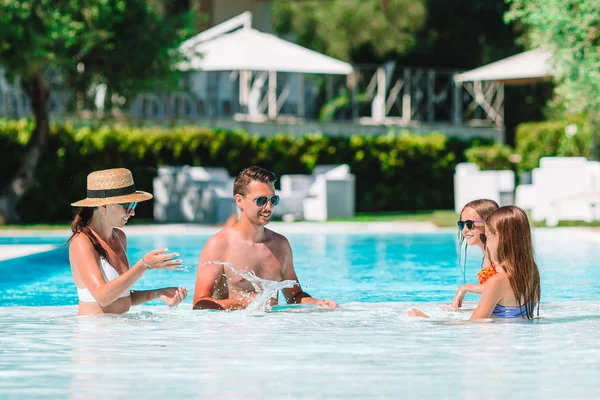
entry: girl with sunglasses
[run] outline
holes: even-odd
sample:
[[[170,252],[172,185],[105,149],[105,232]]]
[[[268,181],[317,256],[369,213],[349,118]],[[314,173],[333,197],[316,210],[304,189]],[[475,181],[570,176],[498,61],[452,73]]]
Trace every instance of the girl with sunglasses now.
[[[488,256],[484,250],[484,245],[479,236],[484,233],[484,220],[493,212],[499,208],[498,204],[494,200],[484,199],[479,199],[467,203],[463,208],[460,214],[460,219],[457,223],[459,230],[459,263],[461,263],[464,272],[466,268],[467,250],[469,246],[477,246],[482,250],[483,256],[481,271],[478,274],[478,278],[479,284],[463,284],[457,290],[450,307],[442,307],[450,311],[458,311],[462,305],[466,293],[473,293],[482,294],[483,286],[487,279],[496,273],[496,269]],[[463,255],[463,242],[464,244],[464,258]]]
[[[485,233],[481,235],[489,258],[499,269],[495,275],[491,276],[483,287],[481,299],[470,320],[493,317],[504,318],[520,318],[533,319],[536,306],[538,306],[537,314],[539,315],[539,305],[541,292],[539,271],[534,258],[531,230],[527,215],[521,208],[514,206],[504,206],[493,212],[485,221]],[[427,317],[423,312],[413,309],[409,311],[409,316],[416,316]]]
[[[175,306],[187,296],[187,289],[174,287],[151,290],[133,291],[129,289],[147,271],[153,269],[177,269],[182,261],[176,253],[167,254],[167,249],[151,251],[132,265],[126,256],[127,242],[125,234],[121,229],[135,213],[135,208],[139,202],[148,200],[154,197],[148,192],[136,191],[131,171],[121,168],[93,172],[87,176],[87,198],[71,204],[80,208],[71,225],[73,233],[69,240],[69,257],[73,278],[77,289],[79,300],[78,315],[101,314],[109,313],[120,314],[127,312],[131,306],[160,298],[169,306]]]

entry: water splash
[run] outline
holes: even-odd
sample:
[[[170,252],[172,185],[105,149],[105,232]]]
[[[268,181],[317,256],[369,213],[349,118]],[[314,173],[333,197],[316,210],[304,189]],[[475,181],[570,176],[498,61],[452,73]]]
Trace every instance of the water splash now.
[[[239,270],[233,267],[231,263],[219,261],[209,261],[201,264],[204,266],[209,265],[216,265],[226,267],[235,274],[240,276],[249,282],[253,287],[257,295],[252,299],[250,304],[245,308],[245,313],[250,314],[262,313],[271,311],[271,299],[276,298],[279,291],[283,289],[292,288],[297,285],[297,282],[293,280],[287,280],[279,282],[260,278],[256,275],[254,271],[245,270]],[[249,300],[252,294],[249,293],[245,295]]]

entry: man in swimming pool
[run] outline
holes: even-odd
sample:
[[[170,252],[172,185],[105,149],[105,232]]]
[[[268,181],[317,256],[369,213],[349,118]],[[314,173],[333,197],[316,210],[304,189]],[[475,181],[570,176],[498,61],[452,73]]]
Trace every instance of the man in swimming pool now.
[[[285,237],[266,228],[271,218],[274,207],[279,203],[279,196],[275,195],[274,183],[276,179],[275,174],[257,166],[252,166],[243,170],[234,181],[234,199],[240,211],[240,218],[233,226],[227,227],[209,238],[201,252],[199,260],[193,302],[193,309],[233,310],[246,308],[257,294],[252,284],[233,269],[255,274],[258,278],[275,281],[292,280],[297,283],[290,289],[281,289],[287,303],[313,304],[319,306],[334,308],[338,305],[332,300],[321,300],[313,298],[301,288],[293,266],[293,258],[291,246]],[[272,305],[277,304],[277,298],[273,298]]]

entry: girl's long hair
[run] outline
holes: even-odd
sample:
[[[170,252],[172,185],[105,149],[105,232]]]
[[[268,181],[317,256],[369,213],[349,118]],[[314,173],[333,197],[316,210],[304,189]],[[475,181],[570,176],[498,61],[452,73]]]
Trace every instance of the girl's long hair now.
[[[493,212],[499,208],[499,206],[496,201],[488,199],[477,199],[466,204],[461,211],[458,218],[462,218],[462,214],[467,208],[471,208],[484,220]],[[466,266],[468,245],[464,241],[464,237],[460,229],[458,233],[459,263],[459,267],[463,274],[463,278],[466,284]],[[464,258],[463,257],[463,253],[462,246],[464,242]],[[483,265],[483,259],[482,261],[482,267]],[[485,252],[484,257],[485,259]]]
[[[71,225],[72,234],[66,243],[70,243],[73,238],[79,233],[83,234],[87,236],[91,242],[94,248],[98,253],[102,257],[108,260],[108,255],[106,251],[100,244],[96,236],[92,232],[89,226],[93,215],[97,207],[82,207],[77,213]]]
[[[527,319],[532,319],[536,303],[538,307],[537,312],[539,317],[539,304],[541,295],[540,276],[534,257],[531,229],[526,213],[520,208],[516,206],[506,206],[500,208],[491,214],[486,220],[486,235],[488,230],[492,234],[496,234],[498,239],[497,260],[507,273],[510,284],[519,306],[525,308]]]

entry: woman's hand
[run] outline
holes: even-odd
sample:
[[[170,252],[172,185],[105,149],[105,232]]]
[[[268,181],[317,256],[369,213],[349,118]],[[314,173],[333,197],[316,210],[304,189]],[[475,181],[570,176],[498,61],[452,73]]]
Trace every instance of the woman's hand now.
[[[173,307],[177,305],[183,301],[188,294],[188,290],[185,288],[169,287],[171,288],[164,288],[159,290],[159,296],[169,307]]]
[[[168,249],[163,249],[161,250],[154,250],[148,253],[142,258],[142,262],[150,269],[173,270],[179,269],[183,263],[182,259],[175,259],[180,255],[177,253],[167,253]]]

